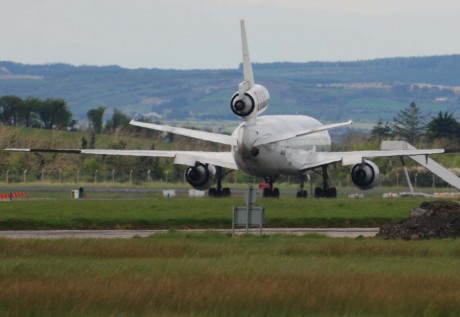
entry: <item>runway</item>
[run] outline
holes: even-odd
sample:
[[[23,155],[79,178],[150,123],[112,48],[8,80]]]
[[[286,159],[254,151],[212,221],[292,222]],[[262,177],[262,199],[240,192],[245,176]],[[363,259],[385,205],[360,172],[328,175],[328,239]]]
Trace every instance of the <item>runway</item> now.
[[[170,230],[18,230],[16,231],[0,231],[0,238],[17,239],[41,239],[86,238],[98,238],[107,239],[122,238],[127,239],[137,237],[146,237],[157,234],[166,233]],[[290,234],[294,235],[319,234],[330,237],[341,238],[374,237],[377,233],[379,228],[264,228],[262,233],[267,235],[274,234]],[[175,230],[176,232],[193,233],[201,233],[210,231],[225,234],[231,234],[233,229],[185,229],[183,230]],[[246,234],[246,229],[238,229],[234,231],[238,235]],[[250,228],[248,233],[255,234],[260,234],[259,229]]]

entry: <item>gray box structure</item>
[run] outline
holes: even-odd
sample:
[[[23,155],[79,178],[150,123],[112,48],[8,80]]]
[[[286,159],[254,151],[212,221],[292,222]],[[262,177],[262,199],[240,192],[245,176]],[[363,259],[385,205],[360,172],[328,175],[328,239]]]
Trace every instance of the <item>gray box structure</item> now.
[[[264,207],[254,206],[250,208],[245,206],[243,207],[234,207],[233,212],[233,217],[232,234],[235,235],[235,228],[238,226],[246,226],[246,233],[249,233],[249,227],[259,226],[260,233],[261,235],[263,230],[265,210]]]

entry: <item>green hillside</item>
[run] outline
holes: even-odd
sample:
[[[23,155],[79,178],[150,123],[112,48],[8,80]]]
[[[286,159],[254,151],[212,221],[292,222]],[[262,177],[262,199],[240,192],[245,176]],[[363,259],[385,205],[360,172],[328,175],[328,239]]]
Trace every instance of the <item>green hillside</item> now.
[[[266,114],[302,114],[314,116],[326,122],[350,119],[363,122],[375,122],[380,119],[392,121],[395,111],[415,101],[425,113],[436,113],[440,111],[450,111],[460,118],[460,55],[445,56],[378,59],[369,61],[254,64],[255,80],[269,89],[271,96],[271,104]],[[130,116],[149,114],[163,120],[231,120],[235,118],[229,107],[229,101],[242,77],[242,69],[224,70],[196,70],[126,69],[116,66],[101,67],[91,66],[74,66],[62,64],[38,65],[27,65],[0,61],[0,95],[15,95],[25,98],[31,96],[43,98],[65,98],[76,118],[85,119],[88,109],[105,106],[107,116],[111,115],[111,109],[117,108]]]

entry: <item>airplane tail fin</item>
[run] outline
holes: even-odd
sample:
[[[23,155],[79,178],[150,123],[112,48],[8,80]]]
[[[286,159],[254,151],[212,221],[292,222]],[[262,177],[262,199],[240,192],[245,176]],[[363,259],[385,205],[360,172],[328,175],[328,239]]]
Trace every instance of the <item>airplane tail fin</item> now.
[[[242,47],[243,69],[243,81],[239,84],[237,93],[235,93],[231,100],[231,108],[234,113],[242,118],[246,121],[252,120],[254,119],[267,108],[269,100],[269,94],[267,89],[260,85],[255,84],[252,66],[250,59],[248,44],[245,25],[245,20],[240,20],[241,32]]]
[[[250,59],[248,44],[245,25],[245,21],[241,19],[240,23],[241,29],[242,50],[243,64],[244,80],[239,86],[239,90],[240,98],[243,98],[245,93],[255,86],[253,73],[252,66]]]

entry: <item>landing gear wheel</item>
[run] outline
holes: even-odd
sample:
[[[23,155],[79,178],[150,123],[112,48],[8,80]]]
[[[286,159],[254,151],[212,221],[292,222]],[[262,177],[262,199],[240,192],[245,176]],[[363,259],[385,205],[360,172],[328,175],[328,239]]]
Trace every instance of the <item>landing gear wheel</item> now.
[[[316,198],[320,198],[324,197],[323,190],[322,188],[318,187],[315,188],[314,197]]]
[[[222,192],[222,196],[225,197],[230,197],[231,195],[231,193],[230,188],[223,188]]]
[[[280,192],[278,188],[271,189],[269,188],[265,188],[263,191],[263,197],[266,198],[279,198],[280,196]]]
[[[308,195],[307,191],[303,190],[302,191],[298,191],[296,197],[299,198],[307,198],[308,196]]]
[[[209,188],[208,192],[208,196],[211,197],[230,197],[231,195],[231,193],[230,188],[224,188],[220,190],[216,188]]]
[[[337,191],[335,187],[332,187],[328,189],[326,195],[327,198],[336,198],[337,196]]]
[[[231,193],[230,188],[222,188],[222,180],[224,176],[223,168],[218,166],[216,166],[216,179],[217,177],[216,183],[217,187],[215,188],[209,188],[208,192],[208,196],[211,197],[230,197]]]
[[[323,165],[322,168],[323,187],[316,187],[315,190],[314,194],[315,198],[336,198],[337,196],[337,191],[335,187],[329,187],[329,177],[327,169],[327,165]]]
[[[263,197],[268,198],[268,197],[273,198],[279,198],[280,196],[280,192],[278,188],[274,188],[273,186],[274,180],[275,182],[276,177],[268,177],[264,178],[265,181],[264,186],[265,186],[263,190]],[[267,186],[268,184],[268,188]]]
[[[319,187],[316,187],[315,190],[315,198],[336,198],[337,196],[337,191],[335,187],[331,187],[325,190]]]

